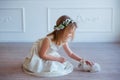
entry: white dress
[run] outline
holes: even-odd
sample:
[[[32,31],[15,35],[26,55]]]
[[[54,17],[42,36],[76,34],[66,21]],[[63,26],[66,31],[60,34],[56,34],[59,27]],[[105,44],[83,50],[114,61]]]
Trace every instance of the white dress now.
[[[66,75],[72,72],[73,70],[73,66],[70,62],[66,61],[67,62],[61,63],[56,61],[44,60],[38,56],[38,53],[41,47],[42,43],[44,39],[43,37],[42,39],[40,39],[34,43],[31,49],[29,56],[26,57],[24,62],[23,65],[23,71],[29,74],[42,77],[50,77],[59,76]],[[52,42],[51,41],[47,36],[47,39],[48,38],[50,43],[50,47],[46,54],[58,57],[60,56],[58,52],[57,52],[61,46],[57,46]]]

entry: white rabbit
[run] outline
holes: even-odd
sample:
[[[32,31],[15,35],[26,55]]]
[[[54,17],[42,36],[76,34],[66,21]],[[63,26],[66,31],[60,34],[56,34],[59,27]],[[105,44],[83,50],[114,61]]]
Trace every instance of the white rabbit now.
[[[100,65],[97,63],[93,63],[93,65],[91,66],[87,64],[86,64],[85,60],[82,60],[78,65],[78,69],[83,71],[90,72],[99,72],[101,69]]]

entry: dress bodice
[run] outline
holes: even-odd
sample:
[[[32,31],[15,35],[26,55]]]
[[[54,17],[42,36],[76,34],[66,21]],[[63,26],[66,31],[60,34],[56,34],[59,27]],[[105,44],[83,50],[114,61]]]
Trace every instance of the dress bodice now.
[[[54,51],[58,51],[62,45],[57,46],[59,45],[57,45],[53,42],[51,40],[48,36],[47,38],[49,39],[50,45],[50,50]]]
[[[59,46],[55,44],[55,43],[51,41],[50,37],[47,37],[40,39],[35,42],[34,45],[35,46],[38,48],[38,52],[39,52],[44,39],[47,38],[48,38],[50,44],[50,48],[48,49],[47,54],[51,53],[49,52],[58,51],[62,46],[63,45],[59,45]]]

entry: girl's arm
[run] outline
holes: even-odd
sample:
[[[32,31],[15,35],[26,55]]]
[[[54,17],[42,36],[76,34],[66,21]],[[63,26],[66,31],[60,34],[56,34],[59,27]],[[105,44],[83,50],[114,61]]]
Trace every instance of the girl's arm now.
[[[64,49],[68,56],[77,61],[79,61],[83,58],[81,58],[73,52],[71,50],[68,45],[68,43],[65,43],[63,46]]]
[[[45,38],[43,41],[43,44],[42,42],[41,48],[39,52],[39,57],[45,60],[48,60],[57,61],[62,63],[66,60],[62,57],[55,57],[51,55],[48,55],[46,54],[49,48],[50,44],[49,40],[47,39],[49,38]]]
[[[68,43],[65,43],[63,46],[64,49],[68,56],[75,60],[79,62],[83,59],[77,55],[73,52],[71,50],[68,45]],[[87,64],[91,66],[93,65],[93,62],[91,62],[87,60],[85,61],[86,63]]]

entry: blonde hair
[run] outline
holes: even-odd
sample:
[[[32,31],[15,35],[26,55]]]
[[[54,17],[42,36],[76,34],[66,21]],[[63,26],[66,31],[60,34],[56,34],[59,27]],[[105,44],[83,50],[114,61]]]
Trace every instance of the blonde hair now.
[[[51,33],[46,36],[54,35],[53,36],[52,42],[53,41],[54,41],[56,45],[60,45],[60,44],[64,43],[65,37],[64,39],[65,31],[66,31],[70,29],[76,28],[77,28],[77,26],[76,22],[72,22],[74,23],[70,23],[69,25],[65,26],[65,28],[60,30],[55,30]],[[63,24],[63,20],[64,21],[67,19],[72,19],[68,16],[66,15],[62,15],[64,16],[59,17],[57,21],[56,22],[56,26],[59,26],[62,22]],[[72,40],[74,36],[74,31],[71,38]],[[69,28],[69,29],[67,28],[68,26]]]

